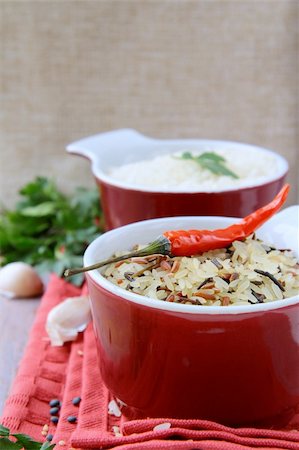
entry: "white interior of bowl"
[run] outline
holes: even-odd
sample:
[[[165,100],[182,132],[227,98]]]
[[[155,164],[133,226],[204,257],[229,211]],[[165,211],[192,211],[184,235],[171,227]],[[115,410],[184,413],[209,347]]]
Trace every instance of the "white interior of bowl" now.
[[[261,178],[258,181],[244,184],[244,188],[248,188],[256,186],[263,185],[280,178],[286,174],[288,170],[288,164],[285,158],[273,151],[264,148],[242,143],[218,140],[186,139],[181,139],[165,140],[149,138],[133,130],[127,129],[121,129],[88,137],[68,145],[66,151],[84,156],[91,160],[93,173],[95,177],[104,182],[117,187],[148,192],[222,192],[235,190],[230,187],[221,189],[200,191],[199,187],[178,188],[172,187],[165,188],[153,186],[151,187],[146,187],[119,181],[108,175],[108,171],[113,167],[148,159],[181,151],[195,151],[199,152],[223,150],[228,149],[236,149],[241,152],[247,152],[251,150],[257,150],[262,153],[271,153],[277,162],[277,171]]]
[[[148,220],[124,226],[108,232],[104,234],[92,242],[87,249],[84,256],[84,267],[109,257],[115,252],[132,248],[136,244],[145,244],[150,242],[167,230],[176,229],[212,229],[223,228],[241,219],[221,217],[177,217]],[[292,298],[254,305],[241,305],[222,307],[185,305],[161,301],[138,295],[125,290],[113,284],[104,278],[98,270],[89,271],[90,277],[99,285],[118,296],[133,302],[149,307],[164,310],[197,314],[236,314],[268,311],[299,303],[299,294]],[[257,236],[263,239],[279,248],[291,248],[295,254],[299,254],[298,220],[299,206],[294,206],[284,210],[269,221],[257,232]]]

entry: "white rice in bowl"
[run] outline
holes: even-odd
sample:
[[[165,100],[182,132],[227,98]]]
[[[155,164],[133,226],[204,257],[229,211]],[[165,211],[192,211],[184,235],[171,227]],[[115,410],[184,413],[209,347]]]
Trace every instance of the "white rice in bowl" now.
[[[156,255],[140,258],[135,258],[111,264],[103,270],[102,275],[111,282],[124,289],[137,294],[161,301],[195,305],[215,306],[244,305],[271,302],[295,296],[299,291],[299,262],[289,249],[279,250],[264,243],[253,235],[243,241],[235,241],[230,247],[207,252],[198,256],[186,257],[173,257]]]
[[[180,159],[185,151],[197,156],[205,152],[200,152],[187,149],[171,154],[157,156],[151,159],[144,160],[122,165],[118,167],[112,167],[108,172],[109,176],[118,181],[142,188],[151,188],[153,187],[181,191],[191,191],[196,188],[202,192],[220,191],[255,185],[262,183],[271,176],[275,175],[279,171],[279,166],[276,156],[270,152],[263,152],[253,148],[243,151],[233,148],[215,150],[207,148],[207,151],[212,152],[225,158],[225,166],[237,175],[239,178],[234,178],[224,175],[217,175],[192,160]]]

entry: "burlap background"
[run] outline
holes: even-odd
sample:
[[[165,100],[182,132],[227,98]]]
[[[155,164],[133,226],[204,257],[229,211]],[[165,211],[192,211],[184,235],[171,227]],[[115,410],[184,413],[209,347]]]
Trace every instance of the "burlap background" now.
[[[7,1],[1,0],[1,83],[2,93],[1,112],[0,183],[1,201],[10,206],[15,202],[17,189],[38,174],[52,176],[59,179],[59,185],[70,190],[77,184],[91,186],[93,182],[87,161],[66,155],[64,151],[65,144],[78,138],[103,131],[123,127],[131,127],[150,135],[160,137],[194,137],[230,139],[252,143],[275,149],[290,160],[291,169],[290,180],[294,186],[290,202],[298,201],[298,127],[297,118],[298,94],[297,87],[298,65],[298,2],[290,0],[213,1],[187,0]]]

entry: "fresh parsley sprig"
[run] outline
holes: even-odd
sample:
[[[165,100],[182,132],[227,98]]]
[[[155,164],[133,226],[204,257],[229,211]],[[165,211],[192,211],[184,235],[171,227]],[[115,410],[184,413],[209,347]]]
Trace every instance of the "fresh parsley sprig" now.
[[[56,272],[60,277],[66,268],[82,264],[82,254],[89,243],[102,232],[102,214],[99,201],[99,195],[96,189],[90,190],[80,187],[69,197],[63,194],[52,180],[43,177],[38,177],[20,190],[21,199],[13,210],[3,210],[0,216],[0,266],[15,261],[22,261],[34,266],[41,275],[50,272]],[[84,279],[82,275],[72,277],[70,281],[75,284],[80,285]]]
[[[54,449],[55,445],[47,441],[43,443],[34,440],[29,436],[25,434],[15,433],[11,433],[9,428],[7,428],[0,424],[0,450],[22,450],[20,449],[28,450],[50,450]],[[14,440],[9,439],[13,436]]]
[[[203,168],[208,170],[216,175],[223,175],[238,179],[238,175],[233,172],[225,166],[226,160],[222,156],[217,154],[213,152],[205,152],[197,156],[192,155],[191,152],[185,152],[178,158],[185,160],[191,160],[197,163]]]

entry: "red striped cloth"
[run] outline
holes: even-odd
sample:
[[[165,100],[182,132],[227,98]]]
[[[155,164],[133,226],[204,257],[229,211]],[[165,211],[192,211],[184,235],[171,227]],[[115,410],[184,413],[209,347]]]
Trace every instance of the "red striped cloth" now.
[[[45,326],[46,317],[51,308],[67,297],[80,295],[81,291],[75,287],[53,275],[41,302],[20,367],[8,399],[0,422],[15,432],[27,433],[39,441],[44,439],[41,432],[44,425],[49,424],[49,433],[54,435],[53,442],[64,444],[55,446],[59,449],[108,449],[112,448],[124,450],[167,449],[240,450],[248,448],[265,449],[282,449],[299,450],[299,411],[285,430],[277,430],[246,428],[230,428],[213,422],[200,420],[182,420],[165,418],[127,421],[122,417],[117,418],[108,414],[108,404],[111,398],[101,379],[96,350],[95,339],[91,324],[87,329],[75,342],[66,344],[62,347],[51,347],[46,335]],[[49,420],[49,400],[53,398],[62,400],[59,423],[53,426]],[[170,428],[154,431],[154,427],[165,422],[171,423]],[[80,406],[73,406],[72,399],[79,395],[82,399]],[[77,422],[73,425],[65,419],[70,415],[77,416]],[[113,426],[118,426],[121,433],[114,434]]]

